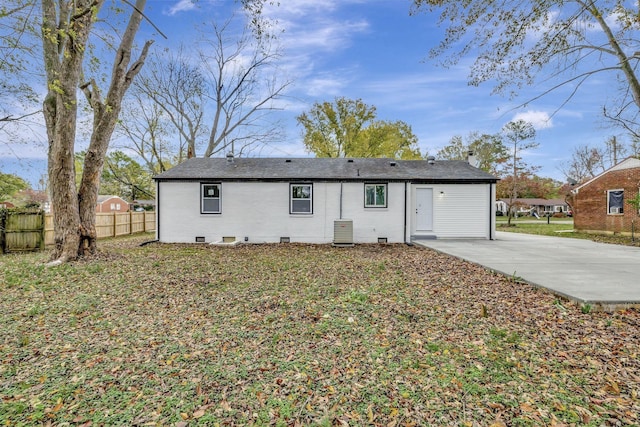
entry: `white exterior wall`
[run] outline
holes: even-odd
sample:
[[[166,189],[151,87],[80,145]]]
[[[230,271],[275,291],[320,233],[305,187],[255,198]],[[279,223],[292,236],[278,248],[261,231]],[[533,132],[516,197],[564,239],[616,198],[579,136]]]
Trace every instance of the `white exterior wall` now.
[[[490,239],[494,238],[495,220],[495,213],[493,208],[495,203],[495,191],[492,191],[492,184],[448,184],[442,185],[438,184],[426,185],[411,185],[411,207],[409,216],[411,221],[411,235],[417,235],[421,234],[441,238],[479,238]],[[416,189],[421,188],[433,188],[433,231],[416,234],[415,223],[415,214],[416,210],[415,199]]]
[[[200,182],[159,182],[158,187],[159,202],[157,207],[159,218],[157,237],[163,242],[195,242],[196,235],[204,237],[206,242],[219,242],[224,237],[234,237],[242,242],[248,236],[248,243],[279,242],[281,237],[289,237],[292,242],[329,243],[333,241],[334,220],[340,218],[340,197],[342,185],[342,219],[353,219],[354,243],[375,243],[379,237],[385,237],[390,242],[404,242],[404,183],[389,183],[387,193],[387,208],[364,208],[364,183],[337,183],[313,182],[313,214],[289,214],[289,182],[223,182],[221,190],[221,214],[200,214]]]

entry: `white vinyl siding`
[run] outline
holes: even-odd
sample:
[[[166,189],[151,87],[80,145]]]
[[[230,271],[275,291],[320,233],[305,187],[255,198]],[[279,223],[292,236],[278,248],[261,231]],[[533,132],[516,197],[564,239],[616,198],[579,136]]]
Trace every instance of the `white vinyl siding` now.
[[[434,235],[438,238],[490,238],[490,221],[494,201],[490,201],[490,184],[449,184],[445,185],[415,185],[413,192],[415,198],[415,188],[433,188],[433,230],[425,234]],[[412,215],[412,233],[415,234],[415,215]],[[416,209],[414,201],[412,213]]]

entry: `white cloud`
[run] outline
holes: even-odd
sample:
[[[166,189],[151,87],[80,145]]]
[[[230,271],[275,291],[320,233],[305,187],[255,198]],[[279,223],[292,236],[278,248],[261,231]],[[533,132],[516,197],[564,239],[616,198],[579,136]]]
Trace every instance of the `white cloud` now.
[[[331,75],[326,75],[310,79],[305,82],[306,92],[309,96],[316,98],[321,98],[326,101],[328,96],[333,97],[339,95],[348,84],[346,79]]]
[[[519,113],[514,116],[512,120],[515,121],[522,120],[526,122],[531,123],[536,130],[548,129],[553,127],[553,123],[552,119],[548,113],[543,111],[535,111],[531,110],[533,111],[528,111]]]
[[[286,63],[281,63],[280,68],[286,71],[288,75],[295,76],[295,81],[289,92],[296,92],[303,98],[309,97],[326,100],[340,94],[353,80],[357,70],[348,63],[342,65],[340,69],[334,69],[329,72],[318,72],[328,63],[354,44],[354,36],[370,31],[370,23],[364,18],[347,18],[339,11],[350,3],[358,3],[362,0],[337,1],[333,0],[292,0],[282,3],[277,7],[268,7],[264,15],[275,20],[283,31],[277,39],[283,50]]]
[[[287,23],[288,28],[281,38],[284,46],[289,51],[294,51],[305,50],[309,53],[313,50],[336,51],[344,49],[350,45],[350,41],[354,34],[362,33],[369,29],[369,24],[366,20],[351,21],[316,20],[305,23],[301,22],[296,24],[292,22]]]
[[[279,19],[286,17],[296,16],[298,17],[314,13],[322,12],[323,13],[330,12],[336,9],[337,2],[334,0],[288,0],[275,5],[265,5],[264,14],[271,18]]]
[[[184,12],[194,10],[196,7],[195,2],[192,0],[180,0],[168,10],[167,14],[171,16],[175,15],[181,12]]]
[[[350,4],[359,4],[364,3],[368,0],[287,0],[273,4],[267,4],[264,8],[263,14],[270,18],[280,20],[287,18],[296,17],[296,18],[314,16],[325,16],[329,13],[334,12],[340,7],[348,6]]]

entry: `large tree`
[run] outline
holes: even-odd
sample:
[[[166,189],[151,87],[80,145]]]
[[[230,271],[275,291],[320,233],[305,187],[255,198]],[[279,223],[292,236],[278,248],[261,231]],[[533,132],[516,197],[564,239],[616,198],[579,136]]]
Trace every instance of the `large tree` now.
[[[144,64],[151,41],[147,41],[137,53],[137,59],[132,59],[134,40],[144,16],[146,0],[126,1],[106,8],[106,0],[32,0],[24,1],[8,0],[0,6],[0,28],[10,28],[9,32],[1,33],[3,42],[9,40],[5,35],[35,35],[38,42],[31,45],[28,38],[13,37],[9,48],[13,52],[20,50],[31,52],[30,46],[41,46],[36,50],[41,53],[27,67],[15,61],[23,61],[23,56],[0,53],[0,67],[6,70],[10,67],[28,71],[35,75],[43,71],[45,91],[42,107],[48,140],[48,165],[49,187],[54,215],[55,247],[52,264],[57,264],[96,250],[95,213],[98,187],[110,139],[121,110],[123,96]],[[83,92],[93,116],[89,147],[82,163],[83,169],[80,185],[75,184],[74,153],[79,104],[78,95]],[[252,28],[255,34],[264,36],[270,27],[260,13],[266,0],[238,0],[251,15]],[[102,75],[90,74],[106,65],[106,56],[95,56],[99,43],[104,43],[105,51],[115,52],[111,70]],[[107,13],[120,13],[126,22],[122,28],[118,19]],[[103,32],[94,33],[100,23]],[[117,35],[105,33],[114,29],[118,31]],[[7,19],[19,16],[26,19]]]
[[[561,168],[566,178],[572,182],[577,183],[581,183],[590,179],[601,173],[606,169],[605,164],[605,160],[606,156],[602,147],[597,147],[586,145],[579,145],[574,148],[571,155],[571,159],[568,163],[564,164]]]
[[[614,135],[601,145],[589,145],[585,144],[574,147],[571,154],[571,160],[561,166],[561,169],[567,179],[575,184],[584,182],[598,175],[619,162],[628,154],[634,155],[634,151],[638,145],[633,143],[628,147],[617,139]]]
[[[212,22],[207,30],[198,50],[200,62],[203,64],[207,87],[204,94],[211,106],[214,113],[208,122],[209,132],[204,152],[204,158],[232,152],[237,156],[249,151],[256,145],[277,139],[280,127],[267,120],[268,113],[276,109],[276,101],[281,98],[290,81],[281,77],[284,74],[275,67],[281,55],[272,37],[262,34],[264,27],[253,26],[253,35],[246,29],[238,36],[230,36],[233,19],[220,24]]]
[[[147,158],[156,150],[158,143],[150,132],[141,132],[147,122],[150,131],[163,124],[156,120],[160,109],[167,125],[163,127],[172,138],[172,145],[165,139],[165,146],[171,145],[171,157],[179,162],[186,158],[198,155],[208,157],[225,154],[232,151],[238,156],[245,154],[259,145],[278,140],[281,135],[281,126],[273,122],[271,112],[277,108],[277,102],[290,82],[283,75],[277,67],[280,56],[274,38],[263,32],[268,28],[262,23],[257,27],[242,21],[242,31],[236,31],[237,24],[242,18],[233,17],[221,23],[213,22],[201,29],[202,40],[187,49],[181,48],[175,53],[168,52],[152,57],[134,87],[133,103],[142,114],[129,116],[123,120],[123,127],[135,143],[138,154],[146,153]],[[157,156],[158,163],[162,165],[161,159]]]
[[[49,146],[48,169],[51,198],[54,215],[55,242],[54,263],[60,263],[84,255],[85,251],[93,252],[96,248],[95,210],[101,173],[109,143],[119,115],[123,96],[142,66],[151,42],[145,43],[136,61],[131,62],[133,44],[142,19],[146,1],[139,0],[131,7],[129,20],[121,36],[114,60],[107,92],[104,98],[96,80],[85,78],[85,54],[88,49],[92,29],[104,4],[104,0],[42,0],[42,43],[47,86],[47,92],[43,106]],[[93,125],[89,144],[84,161],[80,187],[76,188],[74,168],[74,153],[78,108],[78,88],[83,91],[93,112]]]
[[[545,71],[544,80],[548,85],[539,96],[566,86],[570,99],[588,79],[600,78],[611,82],[611,86],[619,85],[620,95],[607,109],[608,115],[628,124],[629,128],[638,130],[637,119],[640,109],[640,84],[637,73],[637,67],[640,56],[638,52],[638,32],[640,25],[638,3],[620,0],[557,0],[545,1],[527,0],[516,2],[505,0],[494,1],[478,0],[414,0],[414,11],[440,12],[440,24],[447,26],[444,38],[430,53],[432,57],[443,58],[444,65],[452,65],[469,56],[476,57],[469,76],[470,82],[475,85],[489,81],[496,82],[495,91],[502,92],[509,88],[515,90],[532,83]],[[608,101],[602,98],[603,105]]]
[[[100,183],[100,193],[117,195],[130,202],[139,199],[152,199],[156,196],[151,176],[153,175],[132,158],[121,151],[117,150],[108,154],[105,160],[105,166],[102,173]]]
[[[153,102],[149,103],[145,95],[133,89],[134,94],[124,104],[130,113],[120,120],[116,132],[124,137],[122,142],[118,148],[131,150],[142,160],[147,171],[153,174],[161,173],[170,168],[177,153],[178,159],[186,158],[186,144],[180,135],[177,149],[171,142],[170,135],[170,120],[160,103]]]
[[[311,109],[297,117],[297,122],[303,126],[304,142],[307,151],[314,153],[318,157],[384,157],[404,159],[417,159],[421,158],[416,138],[409,125],[401,121],[391,122],[375,120],[376,116],[376,107],[365,104],[361,99],[354,100],[343,97],[337,97],[334,102],[315,103]]]
[[[507,206],[508,212],[508,225],[510,226],[513,213],[514,200],[522,196],[525,182],[527,177],[530,177],[537,168],[528,164],[522,157],[523,151],[537,148],[539,144],[534,140],[535,136],[535,129],[531,124],[522,120],[518,120],[507,123],[502,129],[502,135],[509,152],[509,158],[505,165],[505,176],[511,178],[504,181],[509,185],[505,189],[508,200]]]
[[[129,115],[121,120],[122,129],[132,144],[131,148],[144,159],[150,169],[155,168],[157,173],[167,169],[167,158],[176,158],[178,162],[196,155],[196,142],[207,134],[204,123],[205,103],[205,94],[207,90],[207,82],[200,68],[187,57],[184,48],[180,47],[176,52],[168,52],[152,55],[138,79],[134,83],[129,104],[138,114]],[[177,135],[177,144],[171,144],[170,135]]]
[[[470,132],[465,139],[458,135],[451,138],[449,144],[442,148],[437,153],[437,157],[446,160],[467,160],[469,152],[473,152],[477,162],[477,167],[491,174],[498,175],[509,155],[500,135],[496,135],[482,134],[478,132]]]

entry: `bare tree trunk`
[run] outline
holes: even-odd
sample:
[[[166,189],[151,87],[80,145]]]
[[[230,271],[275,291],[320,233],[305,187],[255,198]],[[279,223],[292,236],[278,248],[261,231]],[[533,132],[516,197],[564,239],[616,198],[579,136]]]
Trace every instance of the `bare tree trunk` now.
[[[75,114],[66,111],[61,114],[56,113],[56,105],[65,104],[48,99],[44,104],[44,112],[48,122],[53,123],[53,131],[49,136],[48,168],[51,202],[54,207],[53,214],[55,235],[54,236],[55,248],[51,259],[58,259],[63,262],[75,258],[79,242],[79,226],[78,203],[75,181],[74,164],[74,152],[68,148],[68,142],[75,140]],[[64,120],[66,115],[73,116],[73,119]],[[67,105],[76,105],[69,102]]]
[[[80,222],[75,181],[74,150],[77,114],[77,88],[80,77],[85,48],[94,18],[94,12],[102,5],[102,0],[91,1],[87,0],[66,1],[42,0],[42,29],[43,53],[48,91],[43,106],[48,138],[48,168],[55,234],[55,249],[52,258],[58,262],[65,262],[76,258],[79,244],[79,226]]]
[[[146,43],[139,58],[128,71],[132,45],[141,20],[146,0],[137,1],[119,47],[113,68],[111,85],[105,102],[103,104],[97,85],[93,82],[79,85],[82,74],[83,59],[93,22],[105,0],[42,0],[42,31],[43,51],[48,91],[43,107],[49,143],[49,163],[48,167],[54,219],[55,239],[54,264],[68,261],[85,254],[86,249],[95,251],[95,212],[99,180],[108,146],[121,106],[121,102],[126,90],[144,62],[150,43]],[[77,115],[77,89],[81,87],[94,111],[94,127],[84,166],[80,189],[76,192],[75,177],[74,152]]]
[[[145,8],[146,0],[137,0],[131,16],[117,52],[113,68],[110,87],[105,102],[102,101],[99,90],[94,81],[81,85],[94,113],[93,129],[89,147],[85,156],[83,172],[78,196],[80,217],[80,240],[77,253],[81,256],[87,253],[95,253],[97,246],[97,233],[95,225],[97,199],[99,188],[100,180],[108,147],[122,106],[122,100],[126,91],[144,64],[151,42],[145,44],[137,61],[128,69],[131,58],[132,46],[143,16],[140,12]]]

